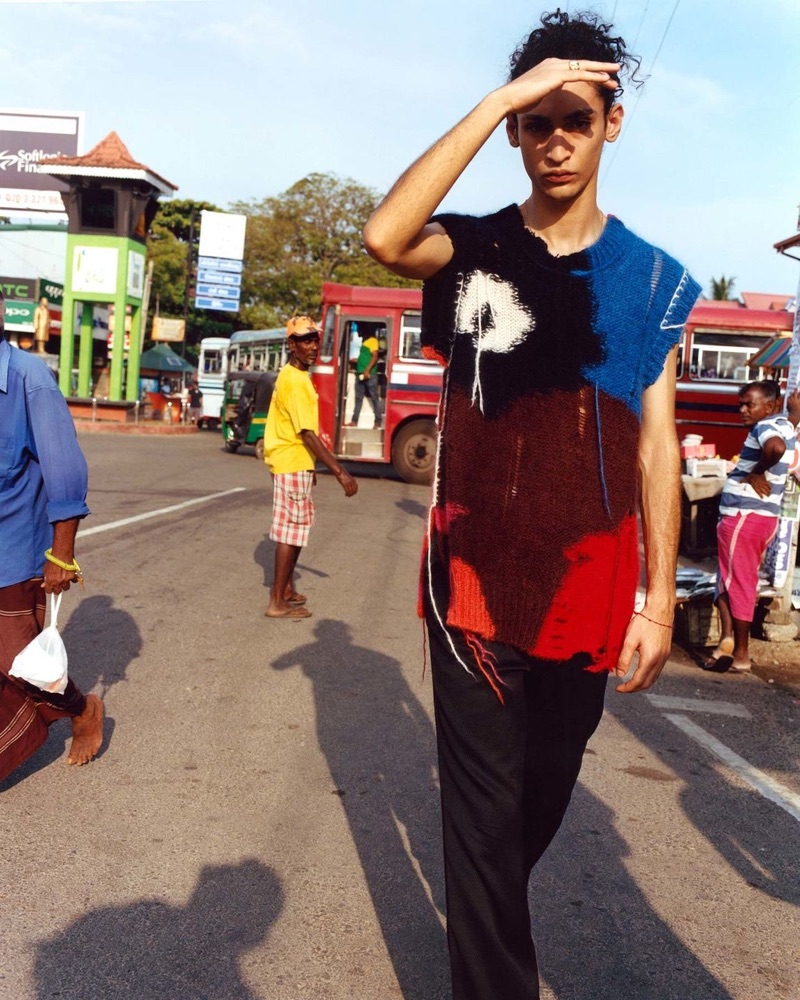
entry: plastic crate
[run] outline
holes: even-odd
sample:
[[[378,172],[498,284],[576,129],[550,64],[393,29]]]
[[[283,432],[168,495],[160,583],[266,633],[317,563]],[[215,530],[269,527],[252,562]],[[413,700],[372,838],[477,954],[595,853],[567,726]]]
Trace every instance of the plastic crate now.
[[[707,647],[716,646],[721,638],[721,627],[719,613],[710,598],[702,601],[687,601],[677,606],[675,620],[675,630],[679,638],[694,646]]]

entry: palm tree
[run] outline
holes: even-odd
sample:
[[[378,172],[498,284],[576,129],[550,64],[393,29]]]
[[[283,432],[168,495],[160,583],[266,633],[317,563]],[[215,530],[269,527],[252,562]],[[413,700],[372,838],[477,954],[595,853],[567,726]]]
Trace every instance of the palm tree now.
[[[723,275],[718,279],[712,278],[710,284],[711,299],[719,301],[731,300],[732,294],[736,279],[733,277],[727,278]]]

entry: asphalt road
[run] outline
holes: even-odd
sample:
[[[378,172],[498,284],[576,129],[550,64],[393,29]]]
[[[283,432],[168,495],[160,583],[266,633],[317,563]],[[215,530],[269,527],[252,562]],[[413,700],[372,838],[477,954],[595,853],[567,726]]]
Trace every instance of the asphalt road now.
[[[69,723],[56,723],[44,749],[0,786],[0,999],[11,1000],[448,1000],[430,675],[422,675],[422,629],[415,616],[416,580],[428,491],[370,471],[359,474],[360,494],[347,500],[331,476],[319,476],[317,524],[301,560],[299,584],[315,616],[304,622],[275,622],[263,618],[272,559],[268,475],[250,454],[226,455],[215,434],[173,438],[82,435],[91,470],[90,517],[77,554],[86,575],[85,593],[70,591],[61,607],[71,672],[82,689],[102,692],[108,713],[103,751],[96,762],[80,770],[64,766]],[[609,694],[606,715],[592,743],[566,824],[533,878],[534,920],[546,1000],[797,1000],[800,996],[800,793],[797,693],[752,677],[704,674],[680,657],[667,666],[655,698]],[[188,503],[150,518],[126,520]]]

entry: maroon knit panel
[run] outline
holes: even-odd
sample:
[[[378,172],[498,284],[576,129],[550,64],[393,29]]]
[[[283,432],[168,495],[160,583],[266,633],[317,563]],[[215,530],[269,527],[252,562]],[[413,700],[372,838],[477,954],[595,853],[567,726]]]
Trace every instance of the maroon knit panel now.
[[[566,572],[565,550],[593,533],[614,531],[636,505],[638,475],[637,454],[640,423],[624,403],[600,392],[600,437],[595,412],[595,388],[588,385],[577,391],[556,390],[515,400],[509,409],[494,420],[485,420],[462,389],[454,385],[449,396],[443,442],[440,499],[450,559],[464,561],[479,579],[487,611],[495,627],[494,638],[522,649],[533,649],[542,622]],[[479,623],[486,620],[477,606],[466,621],[447,618],[451,625],[481,633]],[[611,517],[605,509],[598,457],[600,445]],[[451,579],[452,587],[459,588],[459,578]],[[597,599],[608,601],[608,595],[597,595]]]

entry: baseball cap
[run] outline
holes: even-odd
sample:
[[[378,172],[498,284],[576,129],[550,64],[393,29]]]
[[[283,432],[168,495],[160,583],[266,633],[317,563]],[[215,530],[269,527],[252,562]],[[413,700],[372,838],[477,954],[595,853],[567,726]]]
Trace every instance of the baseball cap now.
[[[318,338],[321,332],[321,329],[310,316],[294,316],[288,321],[287,328],[287,336],[302,339],[313,336]]]

